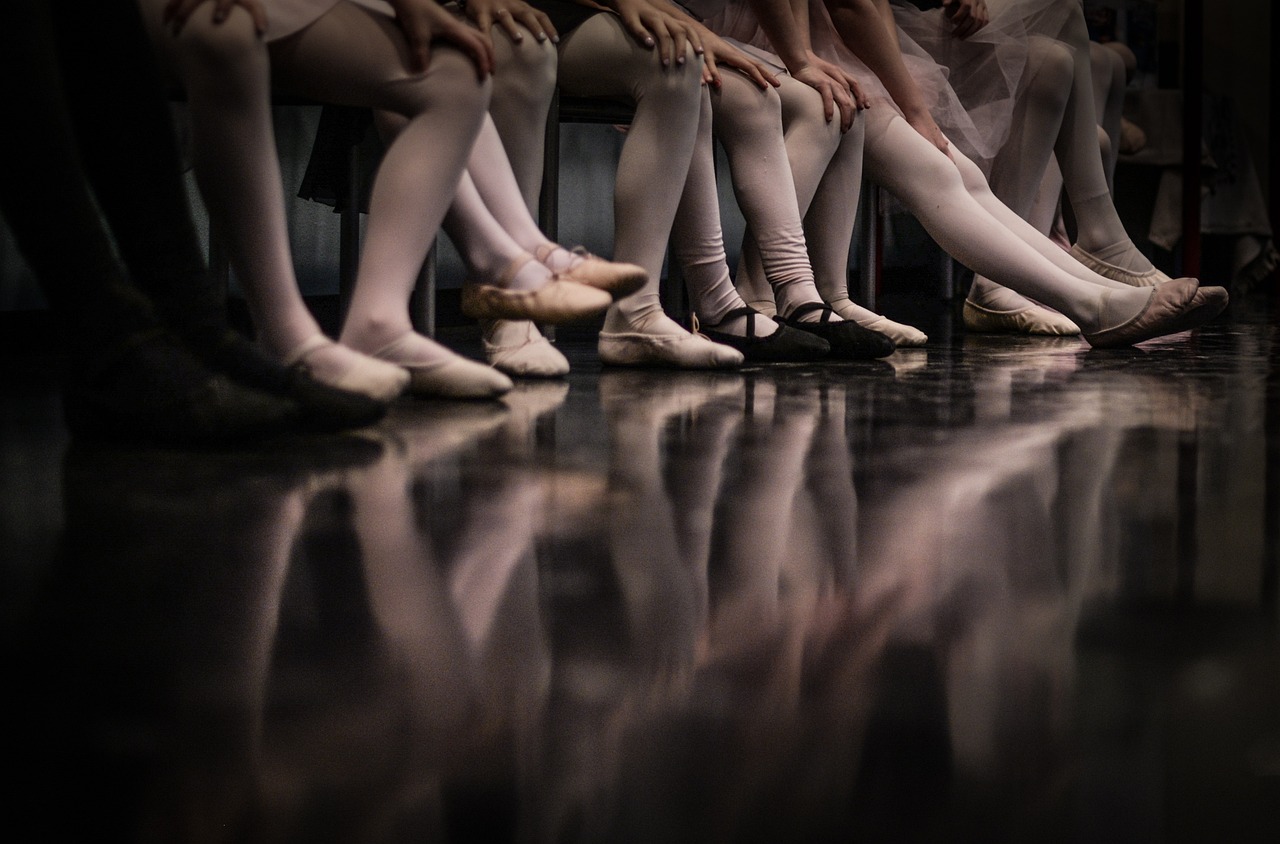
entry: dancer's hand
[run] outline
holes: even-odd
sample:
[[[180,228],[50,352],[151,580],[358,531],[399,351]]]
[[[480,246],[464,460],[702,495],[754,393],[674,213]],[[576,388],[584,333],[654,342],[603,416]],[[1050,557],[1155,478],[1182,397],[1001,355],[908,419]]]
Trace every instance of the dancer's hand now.
[[[827,122],[833,121],[837,108],[840,115],[841,131],[846,132],[851,128],[856,109],[852,91],[843,78],[838,78],[828,74],[817,65],[811,63],[791,71],[792,77],[812,87],[821,94],[824,106],[824,112]]]
[[[525,29],[540,42],[550,39],[554,42],[559,42],[559,35],[549,17],[543,12],[520,0],[467,0],[464,13],[482,33],[489,35],[495,21],[503,28],[514,42],[522,41]]]
[[[855,76],[849,73],[837,64],[827,61],[811,51],[806,51],[808,61],[829,75],[837,80],[843,81],[849,90],[855,105],[858,110],[866,109],[871,107],[871,102]]]
[[[989,22],[989,14],[984,0],[941,0],[945,15],[950,20],[953,30],[953,34],[962,39],[966,38],[975,33]]]
[[[779,81],[767,66],[753,59],[709,30],[705,29],[700,33],[704,49],[703,58],[704,66],[703,81],[718,89],[722,84],[719,70],[720,66],[731,68],[742,73],[763,90],[781,85]]]
[[[429,64],[431,42],[438,40],[448,41],[468,55],[476,66],[478,77],[482,81],[492,73],[495,61],[492,43],[483,35],[445,10],[433,0],[388,0],[396,12],[396,19],[406,38],[410,57],[410,69],[415,72],[425,72]]]
[[[696,55],[701,56],[705,53],[701,35],[684,21],[655,7],[644,0],[606,0],[607,4],[617,12],[624,26],[641,45],[647,49],[657,48],[662,65],[667,68],[674,60],[677,65],[684,65],[687,46],[692,46]]]
[[[198,7],[210,1],[214,4],[213,22],[218,25],[226,20],[233,7],[240,6],[250,14],[258,35],[262,36],[266,33],[268,20],[265,11],[259,0],[169,0],[162,13],[162,22],[171,29],[171,34],[176,36]]]

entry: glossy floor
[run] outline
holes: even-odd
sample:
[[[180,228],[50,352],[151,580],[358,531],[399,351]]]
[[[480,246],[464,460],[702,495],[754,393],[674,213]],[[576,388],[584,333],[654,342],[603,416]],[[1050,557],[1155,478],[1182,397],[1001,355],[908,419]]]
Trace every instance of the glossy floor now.
[[[566,382],[524,383],[501,404],[406,403],[369,435],[218,455],[67,446],[57,421],[57,392],[38,367],[3,380],[4,631],[11,650],[9,756],[23,783],[9,797],[62,840],[235,841],[803,842],[861,840],[1280,841],[1280,636],[1276,621],[1280,481],[1280,342],[1264,315],[1128,351],[1092,353],[1078,340],[953,337],[878,363],[755,367],[734,375],[601,370],[589,346],[566,343],[575,371]]]

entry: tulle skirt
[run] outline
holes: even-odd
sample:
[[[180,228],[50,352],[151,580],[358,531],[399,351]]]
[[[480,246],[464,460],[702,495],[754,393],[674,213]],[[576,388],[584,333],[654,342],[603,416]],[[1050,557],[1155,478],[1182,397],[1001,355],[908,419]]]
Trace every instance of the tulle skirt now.
[[[1014,106],[1025,76],[1028,56],[1028,39],[1033,33],[1055,37],[1070,14],[1080,8],[1081,0],[988,0],[993,18],[984,29],[964,40],[954,37],[941,8],[923,12],[914,6],[894,6],[904,63],[938,126],[961,152],[985,169],[1008,138]],[[881,107],[898,108],[877,76],[842,43],[823,1],[809,0],[812,47],[817,54],[838,64],[855,77],[867,98]],[[745,0],[690,0],[689,7],[719,34],[766,51],[773,49]]]

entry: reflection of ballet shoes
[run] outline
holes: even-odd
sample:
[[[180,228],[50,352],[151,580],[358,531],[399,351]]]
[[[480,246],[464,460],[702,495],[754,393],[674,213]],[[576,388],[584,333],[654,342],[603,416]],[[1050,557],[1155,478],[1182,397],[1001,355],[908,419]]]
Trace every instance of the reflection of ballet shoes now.
[[[498,320],[486,325],[482,342],[485,355],[491,366],[511,377],[556,378],[566,375],[570,368],[567,360],[536,327],[532,322]]]
[[[1228,292],[1220,287],[1200,287],[1195,279],[1180,278],[1153,287],[1147,303],[1137,315],[1120,325],[1085,334],[1085,338],[1095,349],[1128,346],[1161,336],[1196,328],[1221,313],[1228,304]]]
[[[1149,287],[1170,281],[1170,276],[1155,268],[1148,271],[1139,273],[1111,264],[1096,257],[1075,244],[1070,248],[1070,255],[1088,269],[1106,278],[1136,287]]]
[[[637,291],[646,283],[648,277],[644,268],[634,264],[609,261],[598,257],[579,247],[572,250],[577,259],[570,267],[557,273],[559,278],[585,285],[609,293],[613,300],[617,300]],[[563,247],[554,244],[541,246],[535,253],[535,259],[546,266],[550,255]]]
[[[461,306],[464,314],[475,319],[500,319],[527,320],[547,324],[560,324],[581,321],[601,314],[612,304],[613,298],[609,293],[572,281],[566,280],[563,275],[554,275],[540,287],[531,290],[509,289],[504,286],[524,264],[535,259],[527,254],[511,264],[496,285],[468,282],[463,285],[461,292]]]
[[[1037,306],[1011,311],[998,311],[989,309],[970,300],[965,300],[962,312],[964,325],[967,330],[978,333],[1054,336],[1071,336],[1080,334],[1080,329],[1074,322],[1061,314],[1043,307]]]

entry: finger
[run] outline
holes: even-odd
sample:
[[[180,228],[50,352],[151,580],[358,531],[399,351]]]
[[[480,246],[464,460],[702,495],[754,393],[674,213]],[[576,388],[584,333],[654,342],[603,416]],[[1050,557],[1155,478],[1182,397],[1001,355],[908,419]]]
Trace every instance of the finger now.
[[[851,128],[856,109],[852,99],[846,91],[838,89],[836,93],[836,101],[840,110],[841,118],[841,126],[842,132],[846,132]]]
[[[779,78],[767,67],[757,63],[753,63],[753,68],[755,75],[763,80],[769,87],[778,88],[781,86]]]
[[[540,43],[548,39],[548,35],[541,21],[538,17],[536,11],[530,7],[519,12],[515,16],[519,21],[523,28],[532,34],[537,41]]]
[[[721,87],[722,83],[718,66],[715,57],[711,52],[706,52],[703,57],[704,71],[703,79],[710,85],[718,89]]]
[[[663,21],[656,21],[651,25],[658,42],[658,49],[661,62],[664,67],[669,66],[671,62],[673,47],[673,38],[670,31]]]
[[[520,26],[510,13],[504,9],[500,9],[497,14],[499,23],[509,36],[513,42],[519,43],[524,39],[524,34]]]
[[[826,122],[830,122],[833,118],[835,111],[834,97],[830,85],[823,85],[818,89],[821,94],[824,106],[824,113]]]
[[[534,13],[545,35],[554,43],[558,43],[560,39],[558,32],[548,15],[541,11],[535,9]]]
[[[189,18],[195,5],[189,0],[174,0],[166,8],[166,15],[163,21],[170,26],[172,33],[176,36],[181,30]]]
[[[249,11],[254,22],[256,33],[260,36],[265,35],[267,31],[268,21],[266,12],[262,4],[254,0],[245,0],[242,3]]]
[[[690,45],[691,45],[696,56],[702,56],[705,52],[705,47],[702,40],[701,35],[695,28],[688,31]]]
[[[630,14],[623,18],[624,25],[636,40],[644,47],[651,49],[655,46],[655,40],[638,15]]]
[[[681,27],[673,30],[673,53],[675,62],[678,66],[685,64],[686,58],[686,49],[688,41],[687,35],[685,29]]]
[[[493,19],[491,14],[488,9],[482,9],[476,13],[475,25],[480,32],[488,33],[493,25]]]

